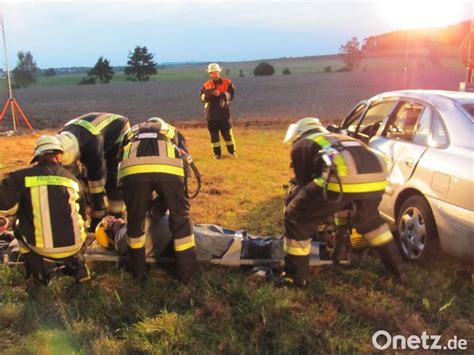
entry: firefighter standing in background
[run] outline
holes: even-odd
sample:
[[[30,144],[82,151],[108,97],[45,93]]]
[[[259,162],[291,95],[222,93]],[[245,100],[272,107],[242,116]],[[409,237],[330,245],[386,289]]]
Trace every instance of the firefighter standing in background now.
[[[184,181],[185,173],[180,153],[181,149],[186,151],[184,139],[175,128],[159,118],[150,118],[148,121],[132,127],[125,137],[121,154],[122,158],[118,170],[119,186],[122,191],[127,209],[128,222],[127,235],[130,259],[134,278],[139,281],[146,280],[145,240],[144,221],[149,210],[153,192],[157,194],[169,211],[170,230],[173,236],[177,271],[178,277],[185,283],[189,282],[197,269],[197,263],[192,222],[190,216],[190,206]]]
[[[125,133],[130,127],[128,118],[120,115],[109,113],[89,113],[69,121],[57,136],[65,150],[63,157],[63,165],[69,168],[76,168],[81,162],[84,168],[92,204],[92,209],[90,231],[94,232],[96,226],[107,213],[119,217],[124,213],[125,207],[121,193],[117,186],[118,151]],[[107,200],[103,197],[107,196]]]
[[[84,227],[85,211],[85,205],[81,186],[74,176],[60,165],[63,149],[58,139],[53,136],[42,136],[37,141],[32,163],[38,162],[34,166],[18,170],[7,175],[0,188],[0,216],[17,216],[19,222],[15,228],[15,235],[19,241],[20,251],[24,259],[27,276],[33,275],[34,280],[40,284],[47,285],[49,278],[43,262],[43,257],[50,259],[63,261],[78,282],[83,282],[90,279],[90,274],[83,261],[80,251],[86,236]]]
[[[377,209],[382,197],[386,184],[386,165],[382,157],[360,142],[345,135],[330,133],[322,126],[317,118],[304,118],[289,127],[284,142],[293,141],[291,156],[292,165],[295,173],[296,191],[289,197],[284,219],[285,232],[284,239],[286,255],[285,260],[285,272],[280,276],[278,283],[284,285],[305,286],[309,276],[309,261],[311,238],[315,227],[340,210],[347,211],[351,205],[355,205],[356,213],[351,218],[352,225],[379,254],[384,265],[393,273],[396,280],[402,282],[404,277],[401,256],[387,224],[380,216]],[[339,229],[347,222],[347,215],[338,214],[336,219]]]
[[[221,77],[220,73],[222,69],[217,63],[210,63],[207,70],[211,79],[205,82],[201,88],[200,93],[201,100],[204,104],[206,118],[210,135],[211,144],[215,158],[220,159],[222,154],[219,133],[220,132],[224,138],[227,150],[231,156],[236,157],[236,148],[235,141],[232,130],[232,125],[230,119],[230,109],[229,111],[230,102],[234,97],[235,87],[230,79]]]

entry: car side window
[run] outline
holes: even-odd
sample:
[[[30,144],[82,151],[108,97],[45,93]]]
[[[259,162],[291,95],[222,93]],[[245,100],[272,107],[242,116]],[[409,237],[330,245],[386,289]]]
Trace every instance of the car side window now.
[[[387,138],[396,139],[394,140],[412,141],[418,121],[424,108],[421,104],[409,102],[402,102],[399,106],[397,110],[394,118],[390,124],[386,133]]]
[[[435,114],[433,119],[432,128],[432,133],[431,138],[428,140],[428,144],[432,147],[443,148],[447,147],[449,143],[449,139],[447,131],[443,122],[439,114]]]
[[[418,122],[416,126],[415,133],[413,139],[413,143],[420,145],[427,146],[428,144],[428,138],[430,134],[431,121],[432,111],[430,107],[425,107]]]
[[[385,118],[392,112],[395,101],[397,100],[393,99],[377,102],[371,105],[364,116],[358,128],[359,134],[362,138],[370,138],[375,134]]]

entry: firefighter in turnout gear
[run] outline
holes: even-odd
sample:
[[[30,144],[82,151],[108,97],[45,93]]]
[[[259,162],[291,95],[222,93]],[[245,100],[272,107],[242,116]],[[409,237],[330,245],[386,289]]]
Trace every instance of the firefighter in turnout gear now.
[[[31,162],[37,164],[11,173],[5,178],[0,188],[0,216],[16,216],[18,222],[14,229],[14,234],[20,244],[20,252],[24,258],[27,277],[32,275],[35,281],[45,286],[48,282],[49,278],[44,265],[43,258],[62,261],[78,282],[83,282],[90,279],[90,274],[82,259],[81,249],[86,236],[84,227],[85,211],[85,206],[82,188],[74,176],[61,165],[61,160],[63,149],[58,139],[53,136],[42,136],[37,141],[34,156]]]
[[[221,77],[220,73],[222,69],[217,63],[210,63],[207,70],[211,79],[205,82],[201,88],[200,93],[201,100],[204,104],[205,113],[213,151],[215,159],[220,159],[222,154],[219,131],[225,141],[228,153],[232,156],[236,157],[236,145],[232,130],[232,125],[230,119],[230,109],[229,111],[230,102],[234,97],[235,87],[230,79]]]
[[[89,113],[69,121],[57,136],[65,151],[63,157],[63,165],[74,170],[81,163],[84,168],[92,204],[91,224],[89,230],[93,232],[100,221],[107,213],[119,217],[124,213],[125,207],[121,193],[117,186],[118,151],[125,133],[130,127],[128,118],[120,115],[109,113]]]
[[[363,143],[345,135],[328,132],[316,118],[304,118],[289,127],[284,142],[292,142],[291,160],[295,175],[296,190],[288,199],[284,219],[285,232],[284,237],[286,255],[285,260],[285,272],[280,276],[279,283],[300,286],[306,285],[309,275],[309,261],[311,238],[315,227],[339,211],[336,220],[340,231],[347,223],[348,215],[344,211],[350,210],[354,205],[356,213],[350,216],[352,225],[379,254],[383,263],[398,281],[403,281],[404,275],[400,253],[387,224],[380,216],[377,209],[382,197],[386,184],[386,165],[383,157],[369,148]]]
[[[169,211],[170,229],[173,236],[177,271],[177,275],[184,283],[188,283],[197,269],[197,262],[192,222],[190,216],[190,206],[185,185],[185,171],[181,157],[181,150],[186,150],[184,139],[175,128],[159,118],[151,118],[146,122],[133,126],[124,139],[118,173],[119,186],[122,191],[127,209],[128,221],[127,235],[129,248],[129,254],[134,278],[140,281],[146,278],[144,221],[149,210],[153,193],[157,194]]]

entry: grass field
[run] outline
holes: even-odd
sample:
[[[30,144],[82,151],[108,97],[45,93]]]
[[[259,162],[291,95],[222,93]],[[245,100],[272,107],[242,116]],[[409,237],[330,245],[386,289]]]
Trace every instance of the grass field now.
[[[269,283],[254,282],[248,270],[204,266],[194,286],[184,287],[161,269],[152,268],[150,280],[144,285],[136,285],[129,275],[109,265],[91,265],[97,277],[90,285],[76,286],[70,278],[54,278],[49,288],[33,292],[17,270],[0,265],[0,353],[86,354],[91,353],[307,353],[375,352],[370,339],[375,330],[384,329],[393,334],[421,335],[423,331],[441,335],[444,342],[455,335],[468,341],[472,353],[474,340],[474,287],[462,264],[444,257],[424,266],[408,265],[409,279],[406,287],[396,286],[391,282],[379,261],[368,251],[361,254],[350,268],[339,268],[330,266],[313,270],[311,285],[305,290],[276,289]],[[239,159],[212,160],[206,129],[186,128],[182,130],[203,176],[202,194],[192,202],[192,215],[195,222],[217,223],[234,228],[247,228],[252,234],[277,235],[282,233],[283,184],[290,177],[289,160],[289,147],[281,144],[284,128],[256,128],[235,128]],[[11,170],[28,164],[35,140],[36,136],[0,137],[0,176]]]

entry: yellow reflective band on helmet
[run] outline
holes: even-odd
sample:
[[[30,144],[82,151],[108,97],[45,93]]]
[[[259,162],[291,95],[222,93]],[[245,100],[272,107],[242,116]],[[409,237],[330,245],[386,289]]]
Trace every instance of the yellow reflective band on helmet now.
[[[187,237],[174,240],[174,247],[175,251],[180,252],[193,248],[195,245],[194,235],[192,235]]]
[[[142,237],[131,238],[133,237],[127,237],[127,242],[130,248],[135,249],[139,249],[145,246],[145,235],[140,236]]]
[[[385,181],[378,182],[358,183],[350,184],[348,183],[342,184],[342,191],[345,193],[360,193],[382,191],[385,189],[387,182]],[[327,188],[330,191],[337,192],[341,192],[340,188],[339,183],[329,182]],[[315,184],[324,188],[326,180],[321,177],[313,180]]]
[[[79,119],[81,120],[76,120],[70,123],[72,124],[80,126],[86,129],[93,135],[99,135],[100,133],[100,131],[96,126],[89,122],[85,120]]]
[[[28,188],[42,186],[61,186],[65,187],[70,188],[76,191],[79,191],[79,187],[78,183],[68,178],[60,176],[32,176],[28,177],[25,177],[25,186]]]
[[[119,170],[118,176],[119,180],[126,176],[138,174],[149,173],[164,173],[184,177],[184,169],[181,167],[168,166],[164,165],[152,164],[147,165],[142,165],[130,166]]]
[[[372,238],[368,239],[368,243],[372,246],[377,247],[377,246],[381,246],[388,243],[389,242],[393,239],[393,236],[389,229],[381,234],[378,235]]]
[[[300,256],[306,256],[310,254],[311,248],[311,239],[301,241],[297,241],[289,238],[284,237],[284,251],[291,255]]]

